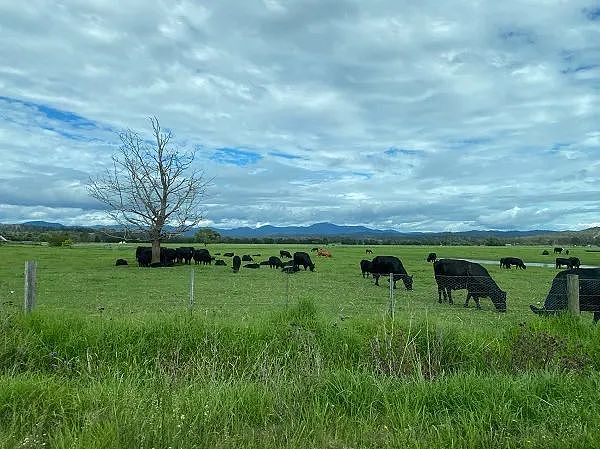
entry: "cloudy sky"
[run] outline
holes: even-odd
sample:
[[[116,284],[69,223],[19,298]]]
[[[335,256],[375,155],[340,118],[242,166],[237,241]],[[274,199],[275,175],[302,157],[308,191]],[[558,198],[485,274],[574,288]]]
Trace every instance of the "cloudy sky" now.
[[[303,225],[325,221],[410,231],[486,229],[579,229],[600,225],[600,1],[457,1],[335,0],[191,1],[112,0],[48,1],[0,1],[0,223],[43,220],[75,225],[107,222],[101,206],[87,195],[84,184],[106,167],[119,144],[118,132],[127,128],[149,135],[148,115],[155,115],[174,132],[178,146],[197,150],[197,162],[214,180],[206,205],[207,224],[225,228],[246,225]]]

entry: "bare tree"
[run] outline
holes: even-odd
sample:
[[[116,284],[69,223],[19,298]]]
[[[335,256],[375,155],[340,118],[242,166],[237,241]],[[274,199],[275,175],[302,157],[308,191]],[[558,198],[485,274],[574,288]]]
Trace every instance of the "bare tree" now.
[[[155,116],[148,119],[152,125],[153,141],[146,140],[130,129],[119,134],[121,144],[117,153],[112,156],[113,167],[97,177],[91,177],[87,186],[88,193],[107,206],[107,214],[126,230],[145,234],[152,242],[152,263],[160,262],[160,243],[170,235],[182,233],[197,225],[203,218],[201,202],[206,197],[206,190],[213,179],[206,179],[204,171],[193,168],[195,152],[185,152],[173,147],[171,131],[161,129],[159,121]],[[171,230],[166,230],[167,224]]]

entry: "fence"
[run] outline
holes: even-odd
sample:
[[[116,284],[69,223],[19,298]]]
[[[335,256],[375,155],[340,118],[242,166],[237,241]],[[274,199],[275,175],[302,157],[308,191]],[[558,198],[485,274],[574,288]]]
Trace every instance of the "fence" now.
[[[511,285],[501,287],[489,276],[436,276],[433,283],[432,274],[415,277],[414,291],[407,291],[396,275],[397,289],[393,288],[393,274],[379,278],[380,287],[374,287],[372,278],[362,278],[358,273],[349,279],[347,273],[309,271],[286,275],[279,270],[264,267],[260,270],[243,269],[234,275],[229,267],[200,266],[188,265],[171,269],[129,268],[136,271],[136,283],[132,286],[130,273],[122,279],[101,290],[94,283],[83,278],[78,281],[77,301],[63,307],[85,308],[87,313],[135,313],[141,311],[171,312],[188,310],[192,313],[212,316],[244,318],[260,313],[284,310],[304,299],[312,300],[319,309],[336,318],[343,320],[358,316],[394,316],[400,313],[413,313],[438,309],[452,302],[478,307],[486,309],[522,313],[552,314],[568,309],[574,313],[592,311],[597,319],[600,314],[600,280],[574,275],[559,275],[549,282],[541,284],[534,279],[521,276]],[[24,293],[24,309],[30,312],[36,305],[37,277],[44,279],[44,270],[38,273],[36,262],[26,262]],[[40,303],[45,309],[57,308],[58,301],[54,299],[60,280],[56,280],[51,286],[45,285]],[[221,276],[216,282],[213,276],[216,272]],[[120,292],[122,296],[115,302],[115,295]]]

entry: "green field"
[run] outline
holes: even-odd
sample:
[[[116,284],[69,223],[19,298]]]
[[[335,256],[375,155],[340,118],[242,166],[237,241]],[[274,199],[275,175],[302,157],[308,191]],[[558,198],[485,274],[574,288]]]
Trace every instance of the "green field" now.
[[[508,296],[508,312],[497,313],[489,299],[482,299],[482,310],[463,307],[465,291],[455,292],[455,305],[439,304],[432,266],[424,260],[431,250],[440,256],[492,260],[511,255],[529,262],[553,263],[554,255],[542,256],[542,247],[473,247],[373,246],[373,255],[398,255],[414,279],[414,290],[408,293],[398,282],[394,320],[389,318],[388,282],[382,278],[380,288],[360,275],[359,261],[365,257],[365,246],[330,246],[332,259],[313,257],[317,270],[286,275],[267,266],[234,274],[229,266],[179,266],[158,269],[138,268],[134,260],[135,245],[81,245],[70,248],[0,245],[0,304],[2,331],[0,354],[0,447],[181,447],[597,447],[600,443],[600,332],[588,312],[577,319],[567,316],[542,320],[529,311],[529,304],[543,301],[557,270],[552,268],[502,269],[496,264],[485,266]],[[262,254],[258,261],[278,254],[280,249],[308,251],[312,245],[215,245],[208,246],[212,253]],[[37,309],[29,316],[22,315],[24,261],[38,261]],[[600,253],[568,248],[583,264],[600,266]],[[190,269],[195,270],[195,305],[189,309]],[[128,259],[130,267],[114,267],[116,258]]]

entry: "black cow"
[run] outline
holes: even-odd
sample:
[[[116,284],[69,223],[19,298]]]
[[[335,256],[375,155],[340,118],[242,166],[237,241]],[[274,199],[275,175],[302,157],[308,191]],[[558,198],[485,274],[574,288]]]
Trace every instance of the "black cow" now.
[[[556,258],[555,261],[555,268],[558,269],[562,268],[563,265],[570,269],[573,268],[572,265],[571,259],[569,258]]]
[[[299,267],[292,264],[293,265],[284,265],[282,268],[282,272],[289,274],[295,273],[295,272],[299,271]]]
[[[256,257],[260,257],[261,255],[259,252],[258,254],[254,254],[251,256]]]
[[[437,259],[437,254],[433,252],[432,252],[428,254],[427,258],[427,262],[435,262]]]
[[[317,247],[313,247],[311,250],[311,252],[314,252],[318,251],[319,248]]]
[[[220,252],[216,252],[215,254],[214,252],[215,256],[219,256],[222,254]]]
[[[368,277],[369,277],[370,274],[372,269],[372,263],[370,260],[362,259],[360,263],[361,270],[363,278]]]
[[[500,259],[500,263],[501,267],[510,269],[513,264],[516,268],[525,269],[526,269],[526,266],[522,260],[522,259],[514,257],[506,257]]]
[[[225,261],[221,259],[217,259],[215,262],[215,265],[218,266],[225,266],[227,265]]]
[[[372,261],[371,273],[375,281],[375,285],[379,285],[378,281],[380,276],[393,273],[393,288],[396,288],[396,282],[398,279],[402,279],[405,286],[406,290],[412,290],[413,281],[413,277],[408,275],[400,259],[394,256],[376,256]]]
[[[268,265],[272,268],[279,268],[283,267],[283,263],[282,263],[281,259],[275,256],[271,256],[270,258],[269,256]]]
[[[374,252],[370,249],[366,249],[366,254],[371,254]]]
[[[204,265],[208,264],[212,264],[213,257],[212,257],[207,249],[199,249],[194,251],[193,257],[195,264],[199,264],[201,263]]]
[[[127,260],[120,258],[116,260],[115,265],[116,266],[127,266],[128,264]]]
[[[580,259],[576,257],[570,257],[569,259],[571,262],[571,267],[574,268],[579,268],[581,264]]]
[[[253,258],[249,255],[243,255],[241,259],[243,261],[253,261]]]
[[[256,269],[260,268],[260,264],[254,263],[249,263],[244,265],[245,268]]]
[[[176,250],[172,248],[167,248],[161,247],[160,251],[160,255],[161,265],[164,266],[171,266],[175,263],[177,255],[176,254]]]
[[[507,296],[506,292],[501,290],[485,268],[479,264],[459,259],[440,259],[434,263],[434,273],[436,282],[438,286],[438,302],[442,303],[442,295],[451,304],[453,303],[451,295],[451,290],[467,289],[467,295],[465,306],[467,308],[471,297],[475,300],[477,308],[481,308],[479,299],[482,297],[489,297],[498,311],[506,312],[506,300]]]
[[[194,248],[192,247],[178,247],[180,248],[176,248],[176,261],[179,263],[191,264],[191,261],[194,255]]]
[[[566,255],[569,255],[569,251],[568,248],[565,252]]]
[[[298,268],[301,264],[303,266],[306,271],[307,267],[310,268],[310,271],[314,271],[315,266],[312,262],[308,253],[304,252],[295,252],[293,258],[293,265]]]
[[[550,290],[545,300],[543,308],[539,308],[530,304],[531,311],[540,315],[553,315],[558,313],[567,309],[568,302],[567,295],[567,275],[573,274],[579,276],[579,288],[580,310],[594,312],[594,322],[600,321],[600,269],[580,268],[575,268],[558,272],[552,282]]]
[[[136,259],[138,262],[138,266],[143,267],[145,267],[149,266],[151,261],[152,255],[151,251],[152,251],[151,247],[147,247],[139,246],[136,249]],[[148,253],[149,250],[149,255]]]
[[[270,264],[269,260],[263,260],[265,261],[261,261],[259,264],[263,266],[269,266]]]
[[[545,249],[542,253],[542,255],[549,255],[549,252],[546,250]]]
[[[554,254],[561,254],[563,250],[563,248],[561,247],[554,247]]]
[[[291,256],[290,252],[284,250],[280,250],[280,257],[292,258],[292,254]]]
[[[241,258],[237,255],[233,257],[233,272],[237,273],[239,271],[241,264]]]
[[[234,253],[232,252],[227,252],[222,255],[228,257],[233,257],[234,255]]]

